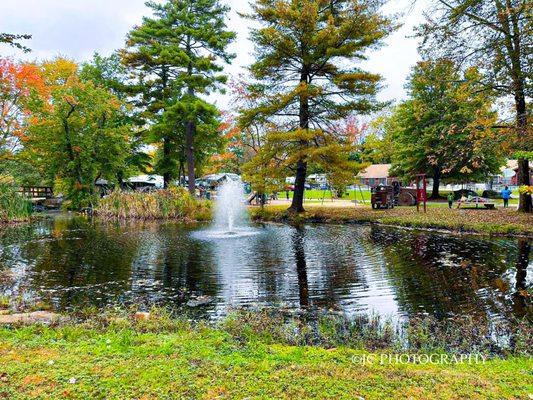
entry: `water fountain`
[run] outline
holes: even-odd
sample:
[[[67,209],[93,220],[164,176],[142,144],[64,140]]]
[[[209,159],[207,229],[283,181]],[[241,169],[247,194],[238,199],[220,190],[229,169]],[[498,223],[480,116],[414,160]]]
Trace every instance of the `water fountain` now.
[[[226,180],[218,189],[215,205],[214,223],[212,227],[208,230],[200,232],[197,236],[201,238],[217,239],[248,236],[257,234],[259,231],[250,227],[248,217],[242,181]]]

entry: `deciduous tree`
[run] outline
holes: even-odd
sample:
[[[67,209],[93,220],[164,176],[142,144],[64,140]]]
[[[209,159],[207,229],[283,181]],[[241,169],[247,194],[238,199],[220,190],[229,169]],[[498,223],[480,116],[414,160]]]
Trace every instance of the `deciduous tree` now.
[[[42,74],[49,92],[46,96],[36,96],[29,105],[32,114],[29,120],[28,133],[25,149],[35,163],[42,167],[51,182],[59,182],[60,189],[64,190],[75,209],[91,206],[96,199],[95,184],[99,178],[115,181],[117,169],[121,168],[128,153],[130,126],[124,125],[120,101],[106,89],[96,86],[93,82],[81,80],[78,73],[78,66],[69,60],[57,59],[52,62],[45,62],[42,66]]]
[[[421,49],[434,57],[445,57],[453,59],[464,67],[473,66],[479,67],[483,73],[481,82],[485,90],[495,91],[502,97],[510,96],[514,99],[515,109],[515,129],[508,130],[504,125],[503,132],[509,131],[508,140],[513,141],[519,161],[518,184],[529,185],[530,180],[529,159],[533,151],[533,133],[527,101],[533,96],[533,65],[531,61],[533,52],[533,24],[531,0],[432,0],[434,6],[426,15],[427,22],[419,28],[419,34],[425,38]],[[526,212],[533,211],[531,196],[524,192],[520,197],[519,210]]]
[[[387,135],[391,137],[394,150],[392,157],[393,171],[401,177],[412,178],[418,173],[425,173],[433,179],[432,198],[439,198],[439,186],[443,179],[457,182],[464,182],[486,177],[492,173],[496,173],[504,162],[500,146],[501,139],[494,127],[497,120],[497,114],[492,108],[492,99],[488,92],[479,91],[481,76],[474,67],[461,74],[452,60],[441,59],[434,61],[423,61],[418,63],[411,74],[407,87],[410,98],[399,105],[386,125]]]
[[[43,79],[37,66],[31,64],[21,63],[16,63],[9,59],[0,59],[0,174],[6,166],[6,162],[12,160],[18,149],[20,149],[21,141],[25,140],[26,136],[25,128],[28,114],[27,105],[28,99],[32,93],[37,92],[42,95],[46,90]]]

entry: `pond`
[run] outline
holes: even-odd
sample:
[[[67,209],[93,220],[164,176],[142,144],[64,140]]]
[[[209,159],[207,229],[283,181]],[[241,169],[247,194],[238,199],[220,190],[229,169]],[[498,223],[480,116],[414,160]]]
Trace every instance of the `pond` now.
[[[111,223],[60,214],[51,218],[30,224],[1,228],[0,233],[0,295],[32,301],[45,300],[58,310],[67,310],[79,307],[137,303],[148,307],[153,303],[187,310],[201,299],[200,313],[216,317],[235,307],[276,307],[286,309],[339,310],[351,316],[361,313],[376,312],[386,317],[403,318],[422,313],[444,318],[460,314],[478,314],[498,319],[526,315],[524,297],[517,294],[530,286],[532,274],[531,243],[523,239],[507,239],[420,232],[366,225],[307,225],[298,228],[286,225],[267,224],[255,226],[255,234],[211,239],[197,233],[206,227],[188,227],[173,223]]]

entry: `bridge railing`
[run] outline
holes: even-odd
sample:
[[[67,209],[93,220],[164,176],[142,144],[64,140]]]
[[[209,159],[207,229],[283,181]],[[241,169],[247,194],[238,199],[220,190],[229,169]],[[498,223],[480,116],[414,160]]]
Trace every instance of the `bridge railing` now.
[[[22,195],[28,198],[41,198],[50,199],[54,197],[53,194],[53,188],[51,187],[40,186],[37,186],[33,187],[22,187],[18,190]]]

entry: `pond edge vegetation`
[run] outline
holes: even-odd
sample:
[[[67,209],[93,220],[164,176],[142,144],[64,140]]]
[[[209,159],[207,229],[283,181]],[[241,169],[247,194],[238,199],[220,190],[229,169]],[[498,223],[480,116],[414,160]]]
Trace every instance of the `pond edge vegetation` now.
[[[357,317],[351,320],[333,313],[310,316],[285,314],[276,310],[236,310],[216,324],[203,320],[193,322],[186,316],[174,317],[169,310],[155,307],[147,314],[132,309],[88,309],[72,312],[68,320],[49,326],[39,325],[0,327],[0,359],[2,384],[0,391],[9,397],[41,395],[45,397],[64,396],[67,391],[75,397],[128,398],[177,396],[210,398],[221,397],[212,393],[218,387],[229,398],[261,397],[290,398],[354,398],[354,392],[368,399],[389,398],[442,398],[443,393],[456,398],[523,398],[528,395],[526,382],[531,368],[532,331],[529,323],[519,322],[512,334],[513,349],[495,345],[488,325],[467,317],[438,321],[431,317],[413,318],[402,335],[391,322],[372,315]],[[408,354],[440,354],[451,360],[465,353],[480,355],[481,363],[429,365],[415,362],[401,365],[393,363],[358,363],[364,355],[378,360],[388,354]],[[155,384],[168,375],[172,377],[170,386]]]
[[[442,207],[431,207],[427,214],[417,212],[415,208],[398,207],[393,210],[379,211],[368,208],[344,207],[328,207],[314,206],[308,207],[306,211],[298,214],[287,211],[286,206],[268,206],[261,208],[250,208],[251,219],[256,222],[274,222],[295,224],[312,223],[357,224],[374,224],[394,227],[447,232],[452,233],[477,234],[495,236],[522,237],[533,238],[533,219],[530,215],[511,211],[501,210],[494,211],[488,210],[452,210]]]

